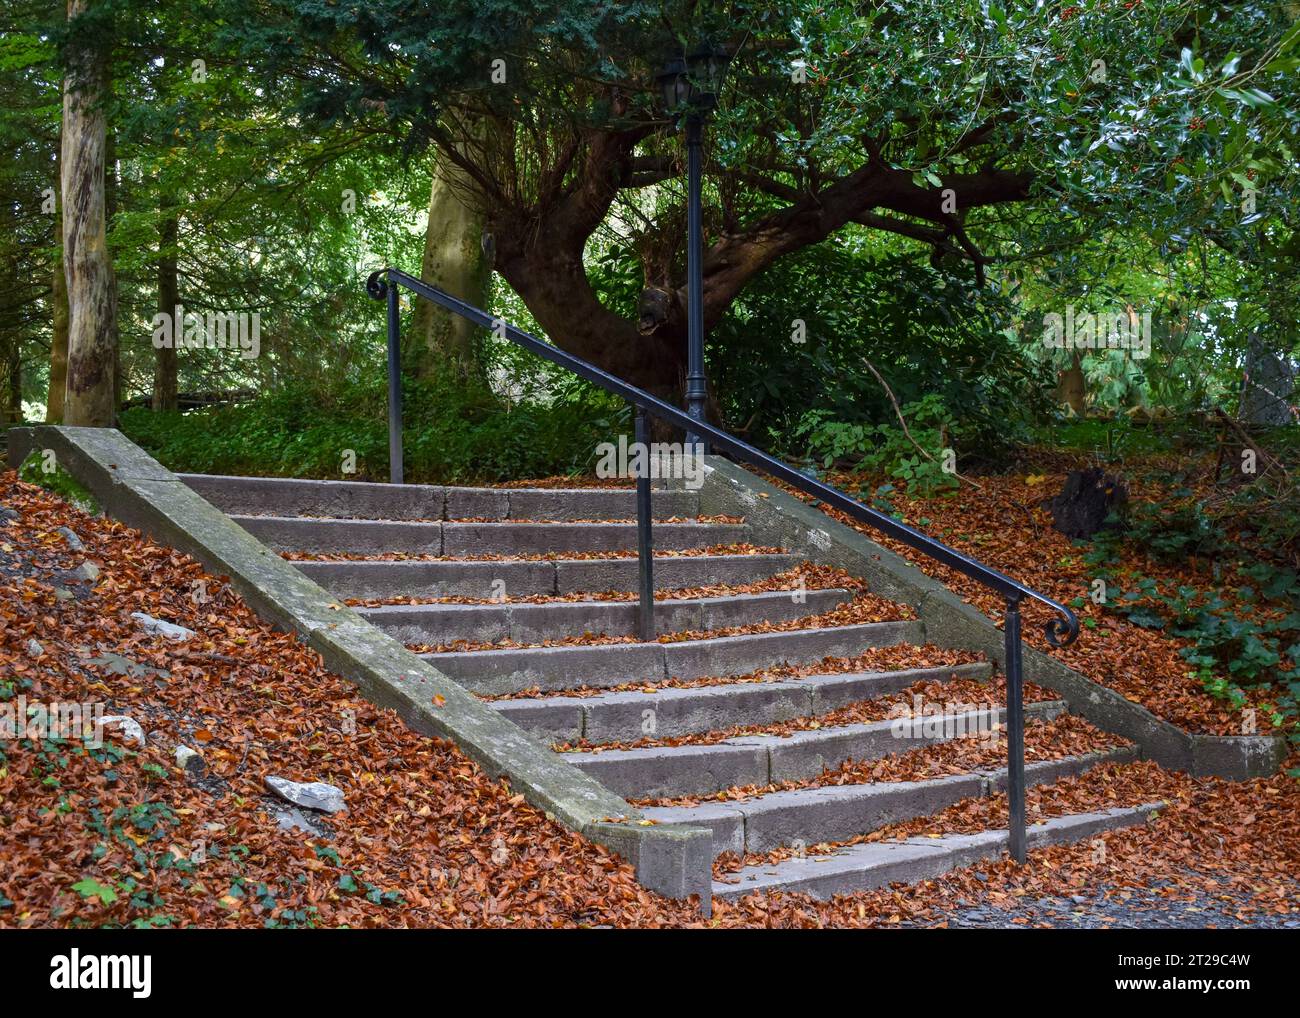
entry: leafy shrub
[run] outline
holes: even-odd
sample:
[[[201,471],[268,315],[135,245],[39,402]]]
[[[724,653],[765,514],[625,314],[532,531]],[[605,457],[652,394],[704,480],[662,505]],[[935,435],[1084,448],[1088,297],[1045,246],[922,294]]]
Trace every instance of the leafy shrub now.
[[[1245,702],[1241,687],[1273,685],[1273,722],[1291,728],[1291,737],[1300,742],[1300,593],[1300,580],[1294,570],[1261,560],[1241,570],[1257,585],[1238,587],[1231,602],[1220,591],[1182,585],[1169,594],[1152,577],[1139,575],[1110,602],[1110,607],[1135,625],[1165,631],[1190,643],[1180,651],[1208,692],[1240,706]],[[1231,547],[1220,524],[1208,516],[1200,503],[1172,510],[1148,508],[1136,517],[1127,533],[1111,531],[1099,534],[1084,560],[1097,568],[1116,563],[1121,542],[1150,551],[1156,559],[1177,560],[1192,554],[1215,556]],[[1287,611],[1285,615],[1244,611],[1262,599]]]
[[[188,413],[157,413],[141,409],[128,410],[121,419],[124,432],[173,470],[195,472],[330,478],[341,476],[346,451],[355,453],[355,479],[385,479],[388,474],[387,396],[383,383],[351,382],[328,394],[304,387],[283,387],[242,405]],[[626,406],[586,386],[572,387],[547,404],[533,402],[504,406],[490,393],[452,381],[407,379],[403,387],[405,479],[428,483],[471,483],[581,473],[594,461],[596,444],[629,427]]]
[[[1227,537],[1220,524],[1206,513],[1203,501],[1172,506],[1146,507],[1130,514],[1127,521],[1130,542],[1145,549],[1160,561],[1177,562],[1190,557],[1214,558],[1223,553],[1228,545]]]
[[[1262,478],[1241,486],[1226,506],[1224,516],[1238,526],[1240,539],[1256,545],[1264,552],[1283,562],[1300,563],[1300,483],[1291,476],[1278,480]]]
[[[1028,436],[1028,420],[1048,410],[1054,380],[1050,368],[1027,358],[1012,328],[1016,310],[1004,295],[933,269],[922,255],[899,253],[868,231],[848,233],[783,257],[748,285],[720,321],[710,327],[705,347],[708,377],[726,426],[776,455],[791,458],[806,450],[796,430],[809,410],[824,412],[826,420],[847,426],[897,425],[887,394],[865,364],[868,358],[889,384],[900,404],[912,405],[934,394],[961,419],[963,430],[962,463],[1000,464],[1019,439]],[[608,307],[635,318],[644,276],[635,249],[614,244],[589,263],[590,279]]]
[[[907,483],[912,493],[926,498],[956,487],[958,483],[954,475],[942,467],[948,445],[960,435],[961,429],[938,396],[931,394],[901,408],[912,439],[896,424],[875,425],[838,421],[826,410],[810,410],[803,415],[795,429],[795,436],[806,441],[808,455],[827,468],[838,462],[847,461],[870,472],[884,474]]]

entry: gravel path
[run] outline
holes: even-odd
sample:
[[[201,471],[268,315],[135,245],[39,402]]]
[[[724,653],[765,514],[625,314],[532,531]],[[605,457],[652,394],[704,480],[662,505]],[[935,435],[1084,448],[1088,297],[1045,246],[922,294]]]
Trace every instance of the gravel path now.
[[[1186,929],[1241,928],[1300,929],[1300,918],[1262,913],[1242,913],[1248,904],[1248,895],[1225,879],[1218,894],[1178,886],[1171,881],[1162,881],[1143,888],[1102,887],[1102,894],[1091,897],[1024,897],[1009,909],[973,902],[938,917],[952,928],[994,928],[1037,927],[1094,929],[1111,928]],[[1300,880],[1295,884],[1295,900],[1300,900]],[[934,926],[935,921],[914,925]]]

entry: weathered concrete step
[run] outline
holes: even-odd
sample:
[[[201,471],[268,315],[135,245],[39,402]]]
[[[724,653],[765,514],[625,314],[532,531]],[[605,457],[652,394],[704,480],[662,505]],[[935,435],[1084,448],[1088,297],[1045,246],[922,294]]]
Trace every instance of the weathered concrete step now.
[[[665,687],[652,691],[611,692],[589,697],[556,696],[495,702],[495,708],[521,727],[549,743],[585,739],[594,744],[634,741],[647,736],[670,738],[749,725],[758,726],[823,714],[847,704],[893,693],[921,681],[946,681],[953,678],[983,681],[991,676],[991,665],[985,662],[942,667],[907,669],[892,671],[814,675],[795,680],[738,683],[690,688]]]
[[[636,523],[490,523],[434,522],[235,515],[231,518],[273,550],[318,553],[346,552],[363,554],[412,553],[454,556],[535,554],[555,552],[627,551],[636,548]],[[748,529],[744,524],[658,523],[654,528],[654,545],[659,550],[685,550],[747,541]]]
[[[311,516],[345,518],[402,520],[443,519],[446,502],[446,489],[440,486],[418,485],[395,485],[366,482],[189,474],[180,474],[180,478],[192,489],[215,506],[230,515]]]
[[[713,895],[725,899],[736,899],[755,892],[780,891],[806,894],[820,899],[887,886],[892,883],[910,883],[933,878],[951,870],[1000,856],[1008,848],[1008,834],[1000,830],[968,835],[949,835],[938,838],[910,838],[900,842],[887,841],[848,846],[828,856],[797,857],[772,864],[746,867],[725,880],[714,880]],[[1115,829],[1145,822],[1164,804],[1148,803],[1140,806],[1069,815],[1050,819],[1028,828],[1029,848],[1082,840]]]
[[[654,807],[642,809],[645,816],[660,825],[711,828],[715,857],[725,852],[763,852],[786,846],[842,842],[898,822],[937,813],[963,799],[989,796],[1005,789],[1007,770],[1003,768],[947,776],[930,780],[839,785],[774,792],[734,803],[711,802],[689,807]],[[1128,762],[1138,758],[1135,746],[1025,764],[1027,785],[1044,784],[1083,773],[1099,764]]]
[[[636,631],[639,607],[635,601],[586,601],[502,604],[401,605],[357,609],[367,620],[407,644],[440,644],[456,640],[533,642],[588,633],[611,636],[633,635]],[[767,622],[779,622],[820,614],[852,599],[850,591],[834,589],[802,592],[799,602],[787,591],[704,598],[661,600],[655,605],[655,620],[658,633],[709,630]]]
[[[802,731],[786,736],[764,735],[739,737],[708,745],[658,746],[630,749],[564,753],[565,759],[625,798],[666,798],[690,795],[709,795],[732,787],[807,780],[849,761],[869,761],[961,737],[979,737],[1004,720],[1005,709],[984,709],[949,715],[946,724],[930,731],[921,723],[914,728],[907,718]],[[1065,710],[1063,700],[1027,704],[1026,715],[1051,719]]]
[[[304,516],[392,520],[460,519],[464,518],[574,520],[626,519],[635,517],[635,495],[632,489],[509,489],[386,484],[369,482],[184,474],[179,476],[197,493],[228,514],[249,515]],[[653,511],[658,518],[698,515],[698,492],[657,490],[652,495]]]
[[[537,687],[545,691],[608,687],[631,682],[646,682],[744,674],[782,664],[806,665],[830,657],[853,657],[872,647],[921,642],[923,629],[918,621],[899,621],[742,635],[665,643],[627,643],[452,652],[422,655],[434,666],[476,694],[498,695]]]
[[[486,518],[503,520],[516,519],[561,520],[636,519],[635,489],[506,489],[447,487],[446,519]],[[652,495],[652,511],[656,518],[698,516],[699,492],[684,490],[653,490]]]
[[[339,598],[443,597],[448,596],[489,597],[564,594],[581,592],[634,591],[638,588],[638,564],[636,558],[604,559],[461,561],[297,561],[294,565]],[[654,578],[657,591],[716,585],[744,585],[787,571],[798,563],[794,555],[739,555],[657,556],[654,561]]]
[[[232,515],[232,519],[264,544],[276,551],[294,551],[312,553],[346,552],[360,554],[380,554],[390,552],[416,553],[438,555],[443,553],[443,526],[441,522],[406,522],[377,520],[323,519],[292,517]]]
[[[443,546],[445,555],[520,554],[572,551],[628,551],[637,548],[637,526],[635,522],[617,523],[522,523],[508,522],[485,524],[449,522],[443,524]],[[661,550],[687,550],[749,541],[750,532],[746,525],[690,522],[656,523],[653,528],[654,547]]]

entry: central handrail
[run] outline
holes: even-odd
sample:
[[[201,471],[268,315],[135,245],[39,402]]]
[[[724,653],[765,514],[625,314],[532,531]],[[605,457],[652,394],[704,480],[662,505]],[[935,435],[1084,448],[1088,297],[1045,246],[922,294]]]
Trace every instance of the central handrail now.
[[[1079,635],[1079,620],[1068,607],[1049,597],[764,452],[708,422],[690,417],[685,411],[601,369],[411,275],[391,267],[370,273],[365,286],[370,297],[388,301],[390,417],[390,448],[394,480],[401,482],[401,428],[398,327],[398,309],[395,286],[401,286],[629,402],[635,410],[637,441],[645,442],[645,415],[658,418],[751,465],[1002,595],[1008,605],[1004,621],[1005,663],[1008,699],[1007,716],[1012,857],[1025,861],[1022,680],[1020,603],[1025,599],[1037,600],[1058,614],[1044,628],[1049,644],[1059,647],[1070,645]],[[641,562],[642,639],[653,639],[653,587],[650,581],[651,551],[649,536],[649,477],[638,477],[639,558]]]

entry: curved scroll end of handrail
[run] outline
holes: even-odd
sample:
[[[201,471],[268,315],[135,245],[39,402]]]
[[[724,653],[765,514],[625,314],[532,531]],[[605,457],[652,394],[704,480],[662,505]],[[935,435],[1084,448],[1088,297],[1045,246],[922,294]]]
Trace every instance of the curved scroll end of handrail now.
[[[388,269],[382,269],[372,272],[368,277],[366,283],[366,290],[369,296],[377,300],[384,299],[387,294],[389,283],[383,278]]]
[[[1052,607],[1061,613],[1063,617],[1054,618],[1045,626],[1045,634],[1049,644],[1056,648],[1070,646],[1077,638],[1080,631],[1080,625],[1077,616],[1069,609],[1062,605],[1052,602],[1048,602]]]

